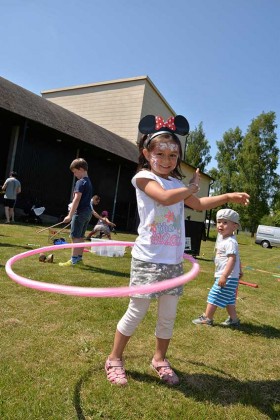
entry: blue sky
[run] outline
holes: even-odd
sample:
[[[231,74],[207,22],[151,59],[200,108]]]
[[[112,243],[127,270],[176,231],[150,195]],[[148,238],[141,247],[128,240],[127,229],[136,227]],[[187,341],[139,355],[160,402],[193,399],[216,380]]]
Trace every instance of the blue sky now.
[[[224,132],[239,125],[244,134],[253,119],[263,112],[275,111],[279,125],[280,109],[280,0],[98,0],[0,0],[1,12],[0,75],[5,78],[37,94],[46,89],[138,76],[148,75],[177,114],[183,114],[188,118],[192,130],[202,121],[206,136],[211,146],[212,161],[207,168],[215,167],[216,141],[221,140]],[[280,147],[280,130],[278,126],[278,147]]]

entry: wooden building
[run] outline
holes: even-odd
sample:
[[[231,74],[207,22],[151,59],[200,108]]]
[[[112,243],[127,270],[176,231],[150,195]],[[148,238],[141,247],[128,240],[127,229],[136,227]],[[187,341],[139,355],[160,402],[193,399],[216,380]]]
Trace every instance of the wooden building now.
[[[0,77],[0,135],[4,149],[0,156],[0,180],[4,180],[11,169],[16,170],[23,185],[23,191],[18,200],[18,206],[22,208],[27,202],[45,206],[47,214],[57,216],[65,214],[71,197],[74,180],[69,169],[70,162],[77,157],[83,157],[89,162],[89,173],[96,192],[102,196],[102,209],[107,209],[120,230],[135,231],[137,218],[135,192],[131,184],[131,179],[136,169],[138,158],[137,142],[139,134],[138,127],[139,119],[148,114],[161,115],[165,118],[177,115],[147,75],[133,78],[115,80],[104,82],[41,91],[42,98]],[[203,224],[206,218],[205,212],[196,212],[186,208],[186,220]],[[209,189],[212,178],[202,173],[200,195],[209,195]],[[183,163],[186,184],[195,170],[191,165]],[[182,147],[185,151],[185,138],[181,136]]]
[[[95,193],[102,195],[102,209],[107,209],[120,230],[135,230],[136,211],[135,192],[130,180],[135,172],[138,160],[138,151],[136,145],[121,137],[55,104],[16,85],[5,79],[0,78],[0,133],[2,150],[0,156],[0,181],[2,185],[11,170],[15,170],[22,184],[22,193],[18,196],[17,207],[23,209],[34,204],[46,207],[46,214],[57,217],[67,214],[67,207],[72,198],[74,179],[69,169],[70,162],[77,157],[84,157],[89,162],[89,175],[92,180]]]
[[[63,107],[127,139],[135,145],[135,140],[139,138],[138,125],[139,120],[147,114],[160,115],[166,119],[171,115],[176,116],[175,112],[148,76],[140,76],[138,77],[114,80],[47,90],[41,92],[43,97],[54,103]],[[185,211],[186,220],[199,223],[204,223],[206,216],[205,212],[197,212],[187,208]],[[201,174],[201,179],[200,196],[209,196],[209,189],[212,178],[205,174]],[[195,169],[197,169],[183,162],[182,169],[186,177],[185,181],[187,184]],[[183,151],[185,150],[186,142],[186,138],[179,136],[181,141]]]
[[[177,115],[147,75],[138,77],[114,80],[102,82],[47,90],[41,92],[42,97],[73,112],[102,127],[113,132],[135,144],[138,137],[138,123],[142,117],[149,114],[160,115],[166,118],[172,115]]]

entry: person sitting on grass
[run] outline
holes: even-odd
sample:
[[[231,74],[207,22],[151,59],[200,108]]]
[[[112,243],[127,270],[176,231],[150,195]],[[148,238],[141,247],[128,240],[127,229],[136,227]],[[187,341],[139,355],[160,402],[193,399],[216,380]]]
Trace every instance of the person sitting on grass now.
[[[104,210],[103,212],[102,210],[101,217],[102,217],[97,223],[94,228],[89,234],[86,238],[88,240],[94,235],[98,234],[98,235],[94,237],[98,237],[101,238],[105,236],[107,238],[111,240],[111,232],[110,227],[114,228],[116,225],[108,219],[109,213],[108,215],[108,211]]]

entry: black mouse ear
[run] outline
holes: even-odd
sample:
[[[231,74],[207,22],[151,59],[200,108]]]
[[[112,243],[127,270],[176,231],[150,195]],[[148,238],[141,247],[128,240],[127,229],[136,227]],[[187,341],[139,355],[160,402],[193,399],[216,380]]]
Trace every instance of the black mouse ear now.
[[[177,115],[174,120],[174,123],[176,127],[175,133],[179,134],[184,136],[188,134],[190,129],[189,124],[187,120],[184,116],[180,115]]]
[[[155,130],[156,120],[154,115],[147,115],[141,119],[138,126],[139,130],[142,134],[149,134],[154,132]]]

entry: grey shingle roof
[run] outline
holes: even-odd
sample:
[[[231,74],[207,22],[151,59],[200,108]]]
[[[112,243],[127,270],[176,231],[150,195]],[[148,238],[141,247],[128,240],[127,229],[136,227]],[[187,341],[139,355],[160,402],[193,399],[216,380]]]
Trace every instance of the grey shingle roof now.
[[[138,162],[138,149],[136,145],[125,139],[57,105],[1,77],[0,78],[0,108],[4,109],[68,135],[133,162]]]

